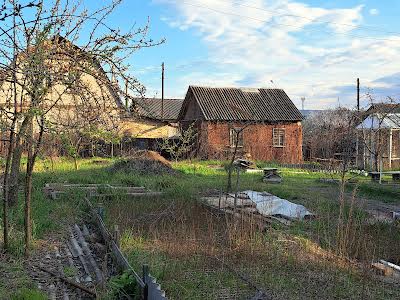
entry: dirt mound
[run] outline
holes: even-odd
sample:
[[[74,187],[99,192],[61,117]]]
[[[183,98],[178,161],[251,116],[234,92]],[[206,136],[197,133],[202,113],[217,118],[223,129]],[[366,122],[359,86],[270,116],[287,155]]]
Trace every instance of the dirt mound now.
[[[110,171],[115,172],[120,172],[118,171],[136,173],[144,175],[149,174],[159,175],[164,174],[173,174],[177,172],[173,169],[170,162],[158,153],[153,151],[139,151],[133,155],[128,158],[123,159],[116,162],[110,167]]]

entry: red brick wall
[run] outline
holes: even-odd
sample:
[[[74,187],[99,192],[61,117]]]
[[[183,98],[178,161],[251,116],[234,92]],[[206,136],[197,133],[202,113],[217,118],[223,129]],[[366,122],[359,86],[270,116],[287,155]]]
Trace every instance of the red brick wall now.
[[[243,147],[239,154],[250,154],[252,159],[258,160],[275,161],[285,163],[298,163],[302,162],[302,129],[300,121],[299,123],[263,124],[256,124],[250,125],[243,130]],[[238,123],[230,123],[202,122],[200,132],[200,152],[202,156],[209,158],[227,158],[232,150],[229,145],[229,128],[243,126]],[[285,128],[285,146],[279,148],[273,146],[273,128]]]

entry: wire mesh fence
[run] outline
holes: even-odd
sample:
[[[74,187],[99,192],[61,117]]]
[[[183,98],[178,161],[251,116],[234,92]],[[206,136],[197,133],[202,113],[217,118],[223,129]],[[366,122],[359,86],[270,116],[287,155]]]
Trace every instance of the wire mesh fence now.
[[[233,269],[233,267],[214,258],[200,255],[192,256],[192,262],[189,268],[179,273],[176,279],[179,280],[179,285],[182,287],[183,299],[216,299],[220,300],[237,299],[268,299],[263,291],[255,286],[250,279],[246,279],[247,275]],[[190,286],[195,288],[189,290]]]

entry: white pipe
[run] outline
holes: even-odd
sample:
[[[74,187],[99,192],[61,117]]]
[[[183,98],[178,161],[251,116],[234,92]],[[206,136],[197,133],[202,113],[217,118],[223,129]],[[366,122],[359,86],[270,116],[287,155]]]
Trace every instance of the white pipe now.
[[[381,263],[394,269],[400,272],[400,266],[394,264],[386,261],[384,260],[380,260]]]

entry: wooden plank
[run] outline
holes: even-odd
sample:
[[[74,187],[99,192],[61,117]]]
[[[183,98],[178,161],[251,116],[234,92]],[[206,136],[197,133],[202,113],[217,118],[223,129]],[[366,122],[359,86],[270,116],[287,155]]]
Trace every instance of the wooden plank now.
[[[163,193],[161,192],[139,192],[135,193],[131,192],[133,193],[114,194],[94,194],[90,196],[93,197],[112,197],[118,195],[134,197],[155,197],[163,195]]]
[[[39,266],[39,269],[55,277],[60,280],[73,286],[74,287],[86,292],[87,293],[97,298],[96,292],[86,287],[75,282],[57,274],[49,270]]]
[[[234,208],[234,198],[230,196],[226,198],[225,196],[220,197],[204,197],[200,199],[202,200],[213,206],[221,208],[227,208],[229,207]],[[237,201],[237,207],[256,207],[255,203],[249,199],[238,198]]]

